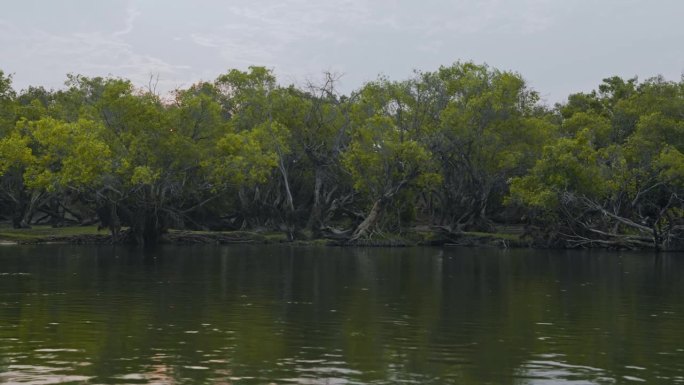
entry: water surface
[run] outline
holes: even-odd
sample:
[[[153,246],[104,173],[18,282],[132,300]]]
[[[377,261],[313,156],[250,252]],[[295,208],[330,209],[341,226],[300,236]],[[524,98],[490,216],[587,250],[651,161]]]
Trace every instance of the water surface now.
[[[162,247],[151,251],[114,247],[46,245],[42,246],[0,246],[0,383],[47,384],[383,384],[671,384],[684,383],[684,256],[629,253],[417,248],[413,249],[352,249],[275,246],[240,246]]]

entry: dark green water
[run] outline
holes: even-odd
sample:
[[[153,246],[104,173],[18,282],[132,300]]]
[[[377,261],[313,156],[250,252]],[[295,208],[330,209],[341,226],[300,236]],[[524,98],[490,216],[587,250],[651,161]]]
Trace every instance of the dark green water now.
[[[0,246],[0,383],[179,384],[622,384],[634,383],[665,384],[684,383],[684,256],[595,252],[515,251],[464,249],[354,249],[275,247],[171,247],[148,251],[109,247],[49,246]]]

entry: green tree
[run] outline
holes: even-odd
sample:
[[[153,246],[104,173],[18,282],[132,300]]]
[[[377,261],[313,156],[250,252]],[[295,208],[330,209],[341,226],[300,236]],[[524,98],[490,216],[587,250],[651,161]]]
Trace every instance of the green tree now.
[[[20,120],[11,134],[0,140],[0,174],[14,179],[14,183],[9,183],[7,192],[16,201],[18,208],[15,213],[14,221],[15,227],[28,227],[31,219],[37,208],[43,205],[56,194],[65,194],[75,190],[101,185],[103,176],[111,169],[111,151],[102,138],[102,127],[95,122],[83,120],[73,123],[67,123],[50,118],[43,118],[37,121]]]
[[[540,150],[555,134],[555,127],[547,118],[544,110],[537,107],[538,98],[537,93],[528,89],[523,79],[518,74],[491,69],[487,66],[470,63],[457,63],[450,67],[442,67],[437,74],[448,93],[449,101],[441,113],[439,130],[433,138],[433,151],[439,155],[444,182],[441,194],[443,213],[442,222],[453,228],[472,228],[484,230],[492,229],[487,213],[490,206],[500,207],[501,198],[506,192],[508,179],[525,172],[540,155]]]
[[[353,118],[355,122],[352,130],[351,143],[342,156],[342,164],[351,175],[355,190],[361,193],[371,204],[370,211],[352,233],[351,241],[372,236],[385,209],[402,191],[416,188],[429,189],[440,182],[440,178],[430,150],[419,141],[422,132],[421,127],[411,130],[403,124],[402,108],[402,85],[382,80],[368,84],[360,91],[358,104],[354,106]]]
[[[541,210],[541,226],[557,233],[546,235],[569,246],[650,247],[658,249],[673,249],[681,247],[684,236],[682,222],[681,155],[684,148],[684,125],[680,122],[684,109],[684,95],[681,83],[666,82],[661,78],[650,79],[640,84],[634,79],[625,82],[618,78],[608,78],[599,88],[599,92],[593,94],[604,111],[599,113],[595,110],[561,109],[565,115],[561,130],[565,136],[552,145],[546,147],[543,156],[525,177],[513,179],[511,186],[511,196],[530,207]],[[577,99],[571,97],[569,106]]]

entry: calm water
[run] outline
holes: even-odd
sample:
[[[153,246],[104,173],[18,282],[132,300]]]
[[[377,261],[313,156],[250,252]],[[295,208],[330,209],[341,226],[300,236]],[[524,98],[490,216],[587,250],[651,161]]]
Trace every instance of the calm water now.
[[[463,249],[350,249],[282,247],[167,247],[145,252],[120,247],[50,246],[0,246],[0,383],[49,384],[59,383],[118,384],[508,384],[684,384],[684,256],[595,252],[515,251]]]

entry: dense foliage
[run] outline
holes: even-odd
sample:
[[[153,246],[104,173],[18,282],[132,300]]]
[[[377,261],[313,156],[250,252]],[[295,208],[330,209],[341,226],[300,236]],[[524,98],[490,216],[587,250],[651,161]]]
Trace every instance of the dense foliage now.
[[[300,87],[279,85],[271,70],[251,66],[247,71],[231,70],[211,82],[202,82],[164,97],[119,78],[68,76],[65,89],[53,90],[33,86],[18,93],[11,87],[11,77],[0,73],[0,214],[19,228],[36,224],[98,223],[110,229],[115,241],[153,243],[169,228],[279,230],[291,236],[337,237],[353,241],[409,231],[419,225],[454,234],[464,230],[493,231],[496,223],[525,224],[531,241],[551,246],[591,246],[681,248],[684,235],[684,82],[607,78],[594,92],[570,95],[567,102],[551,108],[544,106],[519,74],[465,62],[429,72],[417,72],[410,79],[399,82],[381,78],[346,96],[335,90],[336,78],[328,73],[321,83]]]

